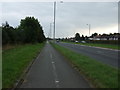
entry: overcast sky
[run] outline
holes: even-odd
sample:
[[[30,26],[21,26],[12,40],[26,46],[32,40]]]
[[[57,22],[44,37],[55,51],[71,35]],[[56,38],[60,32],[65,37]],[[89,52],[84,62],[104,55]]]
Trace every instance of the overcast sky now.
[[[91,26],[90,34],[91,34],[96,32],[100,34],[107,33],[113,33],[118,32],[118,3],[116,2],[62,2],[64,3],[57,2],[56,19],[56,37],[73,37],[77,32],[81,34],[79,35],[88,35],[89,37],[89,29],[87,24],[90,24]],[[2,21],[0,18],[0,22],[8,21],[8,23],[12,26],[16,27],[20,24],[20,20],[25,18],[27,16],[33,16],[38,19],[44,30],[45,35],[46,37],[49,36],[53,37],[53,28],[50,36],[50,23],[54,22],[53,21],[53,2],[1,2],[0,5],[3,7],[0,7],[0,11],[2,8]]]

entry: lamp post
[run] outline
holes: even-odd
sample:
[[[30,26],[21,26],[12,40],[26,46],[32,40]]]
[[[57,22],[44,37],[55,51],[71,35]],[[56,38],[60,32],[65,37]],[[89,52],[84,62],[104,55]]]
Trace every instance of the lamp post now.
[[[56,27],[56,1],[54,1],[54,25],[53,38],[54,42],[55,40],[55,35],[56,31],[55,33],[56,29],[55,31]],[[63,3],[63,1],[60,1],[60,3]]]
[[[55,41],[55,23],[56,19],[55,21],[56,13],[56,1],[54,1],[54,26],[53,37],[54,43]]]
[[[90,33],[91,25],[90,24],[86,24],[89,26],[89,35],[90,37]]]
[[[91,25],[90,24],[86,24],[89,26],[89,36],[90,38],[90,33]],[[89,38],[89,42],[90,44],[90,40]]]
[[[51,32],[52,28],[51,30],[52,27],[52,23],[50,23],[50,29],[49,38],[51,38]]]

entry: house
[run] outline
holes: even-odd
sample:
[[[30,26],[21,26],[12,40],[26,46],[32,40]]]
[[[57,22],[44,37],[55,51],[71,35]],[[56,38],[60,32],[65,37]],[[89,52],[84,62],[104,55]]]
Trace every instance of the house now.
[[[94,40],[119,40],[120,39],[120,35],[104,35],[106,36],[102,35],[99,35],[95,36],[91,39]]]

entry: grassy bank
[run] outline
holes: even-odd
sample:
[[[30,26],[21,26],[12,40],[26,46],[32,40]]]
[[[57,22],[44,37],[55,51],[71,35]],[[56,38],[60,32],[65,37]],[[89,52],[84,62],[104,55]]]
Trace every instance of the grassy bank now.
[[[90,46],[100,47],[105,48],[116,49],[120,50],[120,46],[119,45],[109,44],[102,44],[90,43],[80,43],[70,42],[66,42],[68,43],[77,44]]]
[[[0,48],[0,89],[2,89],[2,50]]]
[[[89,57],[76,53],[75,53],[68,49],[62,47],[58,45],[52,43],[53,47],[57,49],[60,52],[69,60],[70,60],[70,62],[76,66],[79,70],[93,85],[98,88],[117,88],[118,86],[118,70],[114,68],[101,63],[93,59],[92,59]]]
[[[2,68],[3,72],[2,70],[2,77],[3,75],[2,80],[3,88],[10,88],[16,81],[21,75],[24,71],[24,70],[31,61],[37,56],[39,52],[42,48],[44,46],[43,42],[42,44],[38,44],[39,43],[35,44],[31,44],[23,45],[10,49],[3,51],[2,56],[2,66],[3,64]]]
[[[84,43],[86,44],[80,43],[82,45],[92,46],[105,48],[115,49],[119,49],[120,51],[120,46],[116,45],[108,44],[101,44],[89,43]]]

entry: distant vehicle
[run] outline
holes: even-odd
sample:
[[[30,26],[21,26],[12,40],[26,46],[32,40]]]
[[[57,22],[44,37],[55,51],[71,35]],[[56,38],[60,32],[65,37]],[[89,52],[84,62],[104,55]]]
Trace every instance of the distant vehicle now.
[[[56,40],[56,42],[59,42],[59,40]]]
[[[86,41],[81,41],[81,43],[86,43]]]
[[[77,39],[75,42],[76,43],[78,43]]]

